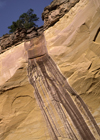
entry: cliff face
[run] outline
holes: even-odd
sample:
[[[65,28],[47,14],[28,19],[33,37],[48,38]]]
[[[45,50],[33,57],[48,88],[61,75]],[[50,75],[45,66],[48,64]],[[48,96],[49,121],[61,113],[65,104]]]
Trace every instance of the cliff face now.
[[[76,6],[72,8],[68,14],[67,14],[62,18],[60,20],[57,24],[45,31],[46,41],[47,39],[47,45],[49,52],[49,53],[59,66],[61,70],[66,77],[68,77],[70,83],[78,93],[82,95],[82,96],[87,95],[92,95],[96,94],[98,97],[100,93],[99,88],[99,77],[100,79],[99,70],[99,66],[100,68],[99,61],[99,57],[100,41],[99,43],[100,38],[99,33],[100,35],[99,29],[100,31],[100,19],[98,18],[100,13],[100,5],[99,1],[89,1],[85,0],[87,1],[80,1]]]
[[[40,110],[36,102],[34,95],[34,91],[33,87],[29,84],[27,73],[27,63],[26,50],[24,49],[24,45],[23,43],[19,45],[12,48],[4,53],[0,55],[0,81],[0,129],[0,140],[12,140],[14,139],[19,140],[38,139],[36,138],[43,140],[48,138],[48,133],[45,122],[43,118]]]
[[[77,92],[82,98],[88,106],[100,128],[100,89],[99,91],[100,85],[100,26],[100,17],[99,19],[100,11],[100,4],[99,0],[80,0],[75,6],[70,9],[68,13],[67,13],[61,18],[59,20],[56,24],[49,28],[44,32],[46,40],[48,53],[52,58],[58,66],[63,75],[67,78],[70,84]],[[1,140],[29,140],[33,139],[48,140],[50,139],[46,125],[46,124],[42,116],[41,111],[36,102],[34,95],[34,89],[29,83],[27,75],[27,53],[24,47],[24,42],[12,47],[8,50],[0,55],[0,136]]]
[[[88,94],[92,93],[95,94],[95,91],[99,96],[99,90],[96,89],[100,87],[94,85],[97,84],[97,80],[99,83],[99,51],[100,41],[99,43],[100,37],[99,38],[100,30],[100,21],[98,17],[99,17],[100,7],[99,1],[93,2],[95,1],[90,1],[84,0],[86,1],[80,1],[76,6],[72,8],[68,14],[67,14],[57,23],[52,27],[45,31],[45,34],[47,42],[47,47],[49,51],[49,53],[59,66],[64,75],[69,78],[69,81],[73,87],[77,90],[79,94]],[[79,87],[78,85],[78,81],[82,83]],[[94,81],[94,84],[92,82]]]

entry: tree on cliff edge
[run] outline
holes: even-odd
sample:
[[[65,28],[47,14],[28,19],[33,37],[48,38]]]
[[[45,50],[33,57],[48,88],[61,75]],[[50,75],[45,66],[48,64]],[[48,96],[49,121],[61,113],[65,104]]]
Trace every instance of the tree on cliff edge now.
[[[39,19],[36,14],[33,14],[34,10],[32,9],[30,9],[26,12],[28,13],[22,13],[24,14],[20,15],[19,19],[15,22],[12,22],[12,25],[7,28],[10,29],[9,33],[11,33],[15,31],[16,31],[17,28],[23,28],[28,29],[34,26],[34,27],[38,26],[34,23]]]

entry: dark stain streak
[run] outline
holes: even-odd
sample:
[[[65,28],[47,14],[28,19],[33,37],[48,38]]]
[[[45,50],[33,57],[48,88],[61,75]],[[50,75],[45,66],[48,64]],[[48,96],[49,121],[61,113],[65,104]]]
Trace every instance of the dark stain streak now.
[[[100,31],[100,26],[99,29],[98,29],[96,34],[93,40],[95,42],[98,35]]]
[[[33,86],[35,90],[35,94],[39,94],[35,96],[38,101],[40,107],[43,113],[46,118],[47,122],[47,125],[49,122],[49,129],[51,134],[52,132],[52,138],[56,140],[58,139],[57,124],[54,120],[54,116],[49,112],[51,111],[46,109],[48,108],[45,106],[45,102],[43,97],[39,89],[38,84],[38,77],[42,79],[44,86],[47,90],[47,93],[45,94],[50,94],[50,95],[55,103],[54,108],[56,107],[56,111],[58,108],[58,115],[63,121],[63,126],[65,121],[66,122],[68,127],[67,132],[67,134],[69,130],[70,135],[68,136],[70,137],[66,136],[72,140],[78,140],[77,135],[76,136],[73,130],[73,127],[68,124],[68,123],[65,118],[66,118],[66,115],[63,116],[65,116],[63,119],[62,115],[66,113],[62,112],[61,105],[62,104],[68,114],[73,122],[77,130],[80,135],[80,139],[81,138],[84,140],[95,140],[95,138],[93,134],[91,132],[84,120],[82,116],[78,110],[76,106],[71,98],[71,96],[67,93],[66,89],[71,93],[77,96],[77,98],[80,102],[86,112],[86,113],[88,117],[88,114],[91,119],[91,123],[93,123],[99,134],[99,128],[96,123],[93,117],[91,118],[92,115],[83,101],[73,90],[69,85],[66,80],[57,68],[57,65],[55,68],[55,63],[51,59],[49,55],[45,56],[46,62],[43,57],[43,62],[41,57],[39,61],[39,59],[34,61],[36,64],[35,70],[31,67],[31,63],[29,63],[28,72],[30,82]],[[66,126],[64,126],[65,130],[66,132]],[[37,72],[37,78],[35,75]],[[52,99],[51,101],[49,100],[52,104]],[[51,75],[53,76],[49,76],[49,74]],[[32,72],[35,71],[35,73]],[[39,71],[39,76],[38,74]],[[52,61],[52,65],[51,63]]]
[[[91,63],[88,68],[89,71],[92,65],[92,63]]]
[[[35,97],[44,117],[47,124],[48,129],[50,133],[51,138],[54,140],[58,140],[58,137],[65,138],[65,137],[70,139],[71,140],[82,140],[80,139],[87,140],[96,140],[94,130],[97,132],[100,137],[100,129],[97,124],[94,118],[89,110],[87,106],[82,99],[72,88],[69,84],[65,77],[62,74],[57,67],[57,66],[48,54],[42,55],[38,53],[38,57],[32,58],[34,59],[29,59],[27,72],[28,70],[28,75],[30,84],[34,87],[35,91]],[[72,96],[74,95],[79,103],[79,106],[74,102]],[[58,117],[62,123],[60,127],[58,123],[58,121],[59,123]],[[88,118],[89,123],[90,121],[90,127],[89,126],[88,126],[86,118]],[[62,133],[62,127],[65,134],[64,136]],[[88,70],[91,68],[92,62],[88,68]],[[73,125],[70,123],[69,118],[73,123]],[[90,130],[90,128],[93,128],[93,131]],[[86,117],[84,118],[84,113]],[[35,55],[34,53],[33,56]],[[76,128],[76,133],[75,131]]]

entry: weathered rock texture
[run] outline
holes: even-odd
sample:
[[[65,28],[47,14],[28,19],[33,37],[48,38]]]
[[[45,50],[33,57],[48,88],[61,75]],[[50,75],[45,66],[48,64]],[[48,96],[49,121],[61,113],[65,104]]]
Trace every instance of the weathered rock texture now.
[[[69,82],[72,86],[81,96],[88,105],[97,121],[100,126],[100,120],[99,116],[100,110],[100,105],[99,101],[100,97],[100,49],[100,41],[99,43],[100,37],[99,35],[100,21],[99,17],[100,13],[100,1],[98,0],[94,1],[94,0],[90,1],[90,0],[82,0],[74,6],[63,18],[62,17],[58,23],[57,23],[52,27],[45,31],[45,35],[47,42],[47,47],[49,51],[49,54],[53,59],[59,67],[63,74],[67,77]]]
[[[0,38],[0,53],[2,53],[6,51],[8,48],[9,50],[9,47],[13,46],[11,45],[15,45],[22,44],[20,43],[25,41],[25,39],[30,39],[40,35],[43,31],[43,26],[42,26],[38,28],[36,27],[32,27],[32,28],[27,30],[22,28],[23,29],[18,29],[13,33],[9,35],[10,34],[7,34]]]
[[[45,38],[43,34],[34,41],[35,40],[31,40],[30,44],[25,44],[25,48],[27,49],[28,55],[28,75],[30,83],[33,87],[35,90],[34,95],[35,93],[35,97],[47,124],[50,135],[53,140],[58,140],[61,136],[62,140],[64,138],[68,138],[71,140],[78,140],[76,139],[82,140],[80,139],[89,140],[94,140],[98,137],[100,137],[100,129],[92,115],[87,106],[82,99],[69,85],[67,80],[61,73],[54,62],[48,54],[46,49]],[[75,96],[76,100],[74,103],[73,98],[74,97],[71,97],[71,95]],[[72,120],[73,124],[72,126],[71,122]],[[68,120],[70,119],[71,121]],[[60,124],[58,123],[61,122]]]
[[[54,0],[49,6],[45,7],[44,12],[42,14],[42,18],[44,21],[44,28],[46,29],[51,26],[53,26],[58,20],[59,22],[59,19],[65,15],[65,13],[69,12],[72,7],[81,0]]]
[[[6,48],[11,46],[16,43],[17,43],[23,39],[24,37],[25,39],[26,34],[26,30],[24,29],[17,29],[14,33],[10,35],[8,34],[4,35],[0,40],[1,40],[0,43],[1,48],[2,50],[6,49]]]
[[[52,58],[58,66],[60,70],[63,74],[68,80],[70,84],[77,92],[82,98],[88,106],[94,117],[99,127],[100,127],[100,29],[100,0],[80,0],[80,2],[78,3],[53,26],[49,28],[49,29],[45,31],[45,36],[47,43],[47,47],[48,53]],[[26,67],[27,65],[27,55],[26,51],[24,47],[24,43],[14,46],[5,52],[0,55],[0,98],[0,139],[3,140],[37,140],[35,139],[42,140],[50,140],[50,139],[46,125],[39,108],[34,97],[33,87],[29,84]],[[73,96],[74,100],[77,101],[77,99]],[[58,139],[61,140],[61,137]]]
[[[34,90],[32,86],[29,83],[27,75],[27,58],[26,51],[24,48],[24,43],[14,47],[0,55],[0,140],[15,140],[13,139],[20,140],[31,140],[36,139],[45,140],[49,139],[49,135],[47,130],[46,125],[39,108],[34,97]]]

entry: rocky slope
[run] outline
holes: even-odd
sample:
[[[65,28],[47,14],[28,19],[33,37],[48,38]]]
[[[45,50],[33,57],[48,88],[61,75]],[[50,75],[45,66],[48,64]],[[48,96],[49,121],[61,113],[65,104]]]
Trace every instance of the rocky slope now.
[[[76,5],[75,4],[79,2],[81,0],[53,0],[49,6],[45,7],[44,12],[42,14],[42,18],[44,21],[44,29],[46,29],[51,26],[53,26],[58,20],[59,22],[59,19],[65,15],[65,13],[69,12],[72,7]]]
[[[80,0],[74,7],[61,18],[59,20],[56,24],[49,28],[44,32],[47,44],[48,53],[53,59],[56,63],[60,69],[60,70],[68,80],[70,84],[77,92],[81,96],[88,106],[92,113],[97,123],[100,127],[100,84],[100,17],[99,19],[100,13],[100,0]],[[46,125],[39,108],[36,102],[34,95],[34,89],[29,83],[27,75],[27,53],[24,47],[24,39],[23,42],[16,46],[11,47],[10,49],[0,55],[0,139],[3,140],[32,140],[30,139],[48,140],[50,139]],[[67,138],[63,139],[67,140]]]
[[[23,28],[21,28],[17,29],[14,33],[10,34],[6,34],[0,38],[0,53],[2,53],[9,49],[9,47],[11,47],[13,45],[17,45],[21,43],[21,42],[25,42],[24,41],[35,37],[38,36],[43,32],[44,28],[43,26],[39,27],[32,27],[32,28],[27,30]]]

